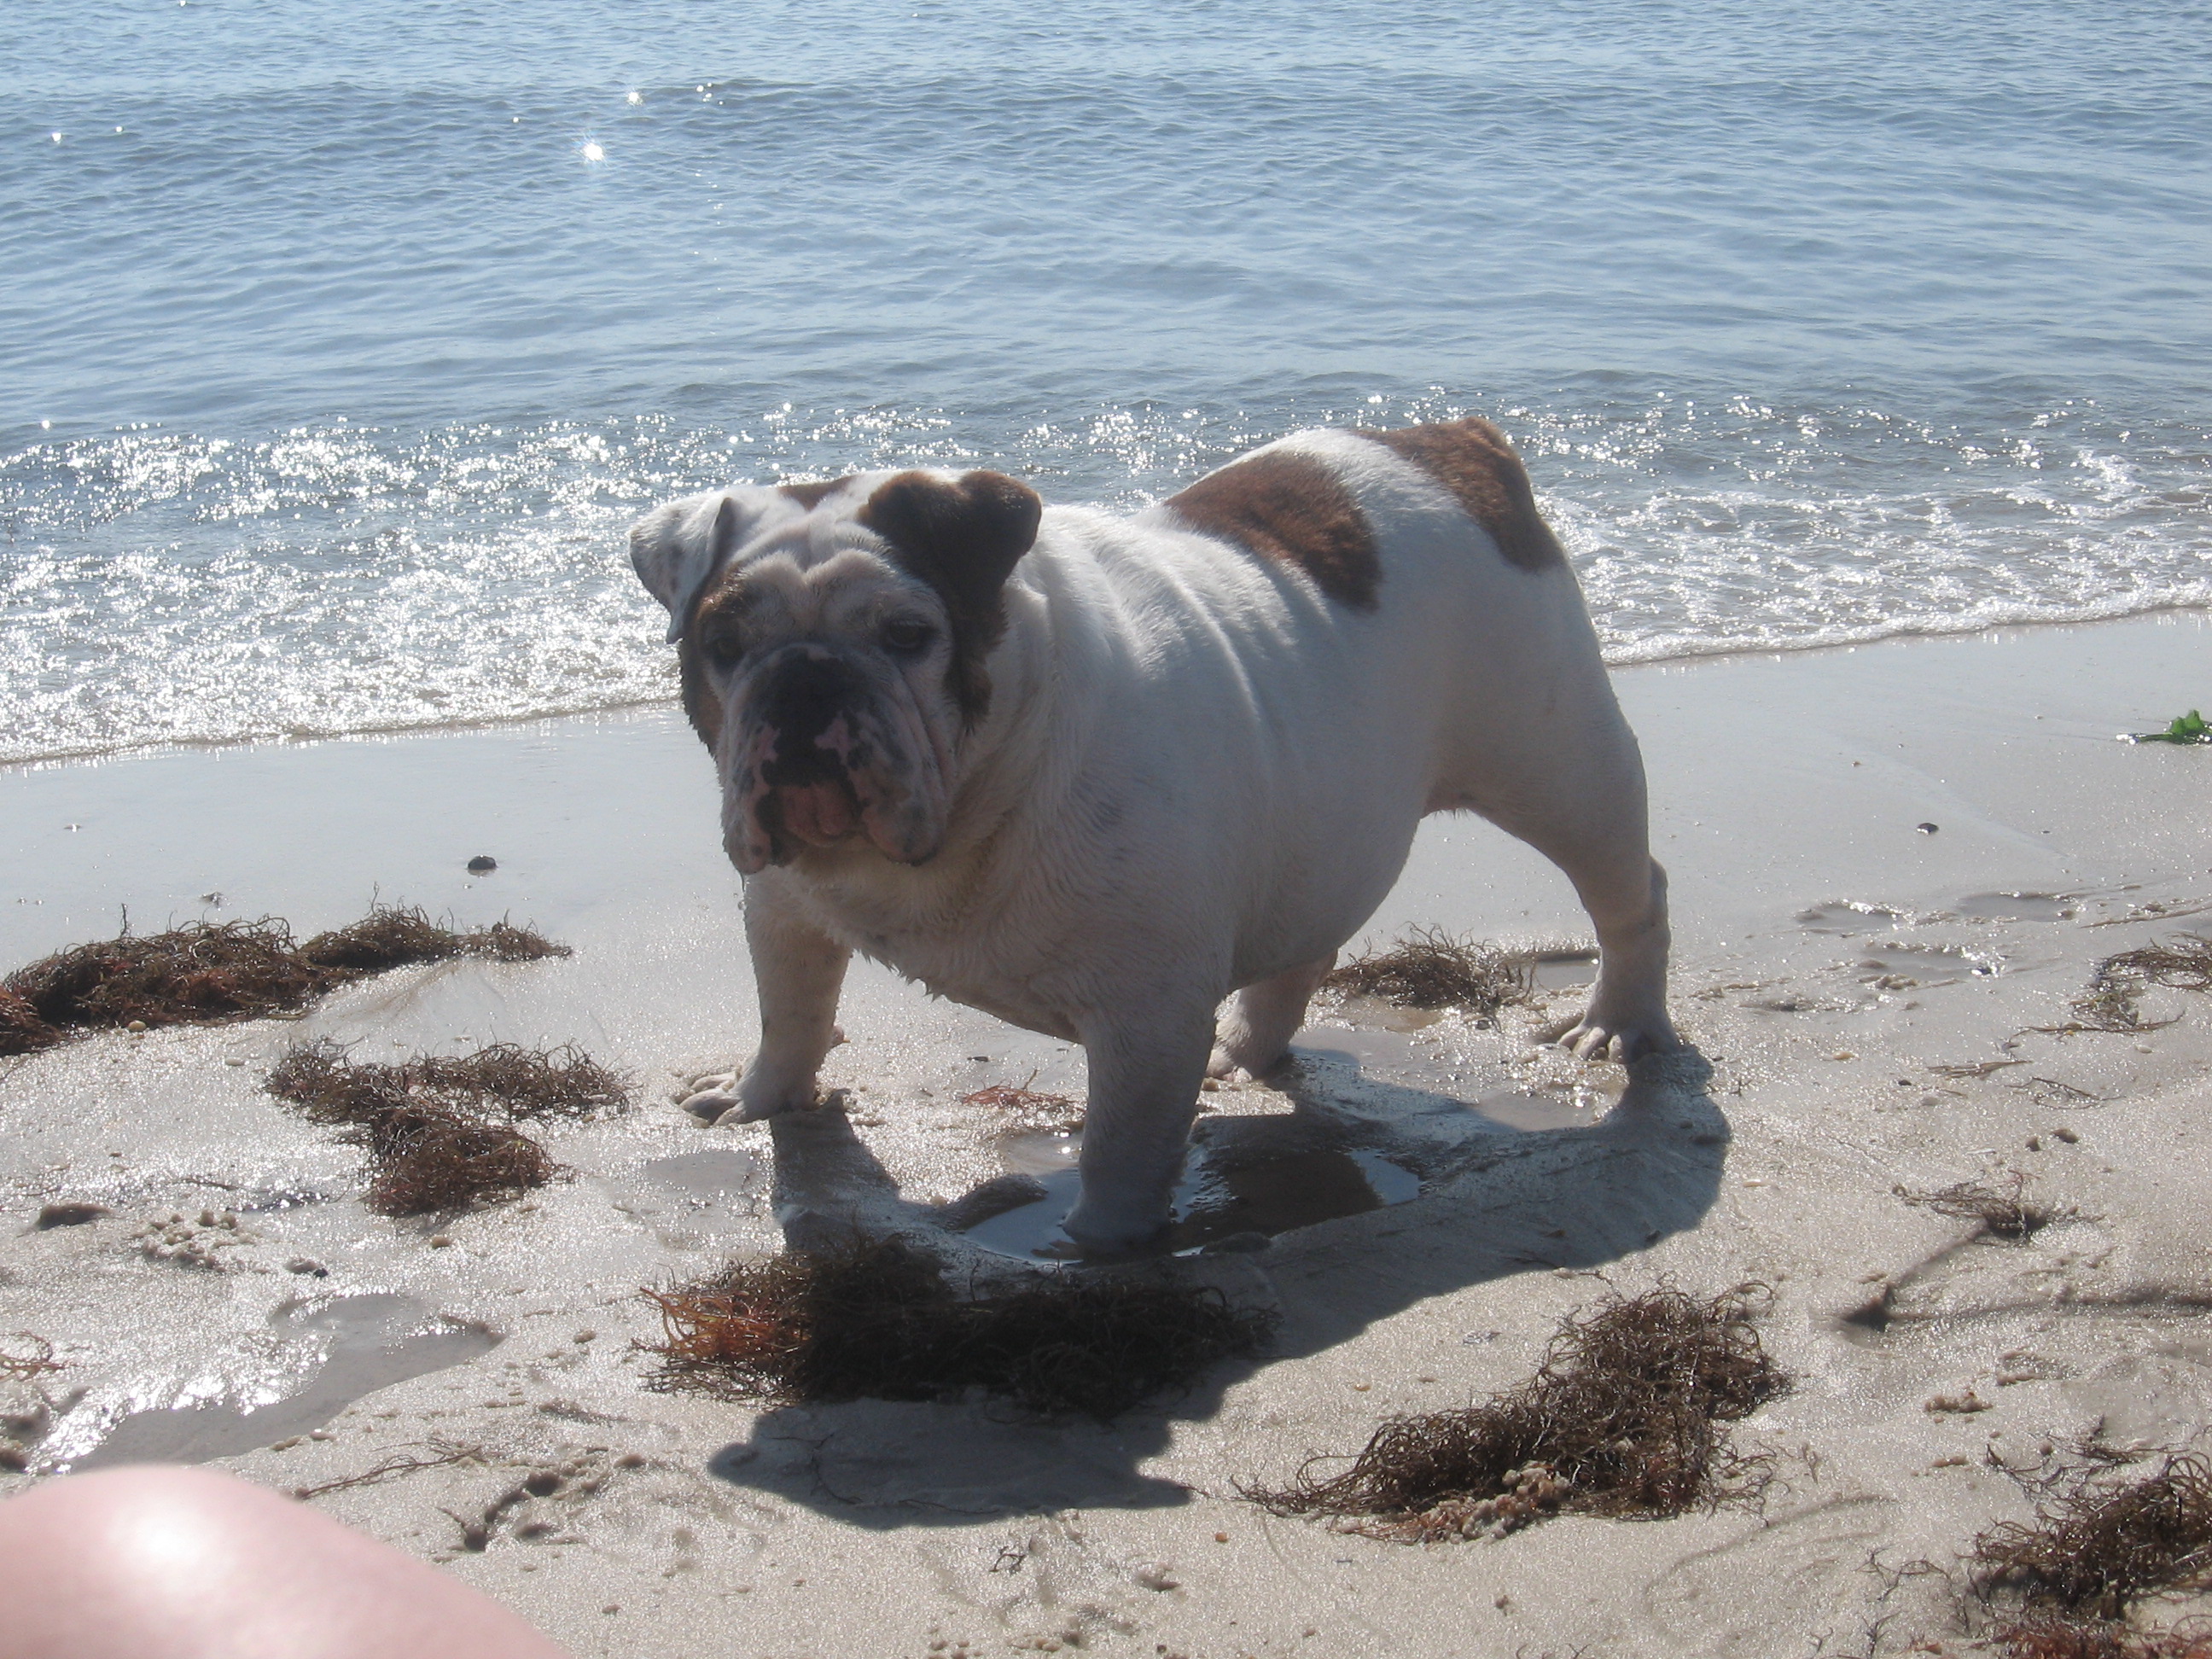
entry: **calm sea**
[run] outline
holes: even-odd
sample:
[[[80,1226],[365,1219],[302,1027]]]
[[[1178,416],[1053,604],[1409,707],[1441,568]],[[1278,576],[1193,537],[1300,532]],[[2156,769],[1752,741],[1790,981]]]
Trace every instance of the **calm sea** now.
[[[2167,0],[1393,0],[712,3],[685,0],[9,0],[0,37],[0,760],[99,753],[137,744],[386,729],[616,705],[669,694],[660,629],[622,558],[622,528],[654,500],[708,484],[913,462],[1000,466],[1063,501],[1139,503],[1253,442],[1307,423],[1487,414],[1518,440],[1618,661],[2212,604],[2212,8]]]

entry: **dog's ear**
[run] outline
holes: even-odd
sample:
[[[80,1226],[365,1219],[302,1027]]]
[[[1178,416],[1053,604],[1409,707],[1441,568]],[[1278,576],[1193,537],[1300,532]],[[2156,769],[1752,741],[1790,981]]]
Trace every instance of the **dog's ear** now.
[[[979,469],[950,482],[920,471],[897,474],[876,488],[857,515],[857,521],[882,538],[895,564],[935,589],[945,608],[954,639],[947,685],[968,726],[979,723],[989,708],[992,688],[984,663],[1006,626],[1000,592],[1014,566],[1035,543],[1043,503],[1034,490],[1005,475]]]
[[[659,507],[631,528],[630,560],[642,584],[671,611],[671,621],[666,637],[671,644],[681,640],[699,594],[721,569],[741,541],[744,526],[752,518],[732,492],[715,492],[679,500]]]
[[[920,471],[897,474],[876,488],[856,517],[859,522],[883,538],[900,566],[937,589],[955,620],[981,619],[995,609],[999,592],[1015,565],[1034,543],[1043,504],[1030,487],[994,471],[971,471],[950,482]]]

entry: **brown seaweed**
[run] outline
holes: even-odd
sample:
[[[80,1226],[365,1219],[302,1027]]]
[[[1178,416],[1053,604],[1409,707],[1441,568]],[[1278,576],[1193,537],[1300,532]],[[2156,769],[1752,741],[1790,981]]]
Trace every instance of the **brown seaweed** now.
[[[2140,996],[2152,987],[2196,991],[2212,990],[2212,939],[2185,933],[2161,945],[2148,945],[2102,958],[2093,972],[2088,989],[2070,1005],[2075,1028],[2124,1035],[2151,1031],[2175,1023],[2172,1019],[2146,1023],[2139,1006]]]
[[[1217,1362],[1257,1352],[1273,1326],[1267,1314],[1232,1308],[1218,1291],[1141,1279],[1058,1276],[970,1297],[956,1294],[935,1255],[898,1240],[856,1238],[831,1249],[736,1263],[702,1284],[643,1292],[661,1311],[664,1340],[642,1346],[663,1360],[653,1386],[740,1401],[829,1402],[856,1399],[934,1400],[976,1388],[1044,1416],[1083,1413],[1105,1421],[1164,1392],[1188,1389]]]
[[[569,952],[534,933],[502,923],[465,935],[434,923],[418,908],[380,907],[360,922],[297,943],[283,919],[194,923],[155,934],[124,933],[113,939],[74,946],[20,969],[0,982],[0,1054],[21,1054],[52,1046],[76,1030],[219,1023],[298,1012],[340,985],[405,965],[465,956],[516,962]]]
[[[2062,1613],[2038,1613],[2000,1625],[1995,1636],[2004,1659],[2212,1659],[2212,1631],[2141,1632],[2117,1621]]]
[[[2118,1620],[2142,1597],[2161,1590],[2201,1588],[2212,1582],[2212,1465],[2194,1453],[2167,1452],[2154,1473],[2129,1480],[2094,1468],[2068,1482],[2056,1498],[2039,1504],[2033,1522],[2004,1522],[1978,1536],[1970,1553],[1976,1589],[1986,1597],[2016,1594],[2029,1608]]]
[[[1929,1209],[1947,1218],[1978,1220],[1990,1235],[2008,1240],[2026,1239],[2052,1219],[2051,1210],[2024,1198],[2027,1177],[2015,1171],[2008,1185],[2000,1187],[1980,1182],[1964,1182],[1932,1192],[1917,1192],[1898,1185],[1892,1191],[1909,1205]]]
[[[346,1126],[345,1139],[369,1149],[374,1168],[367,1200],[373,1211],[393,1216],[432,1212],[510,1198],[550,1182],[560,1169],[543,1146],[515,1126],[518,1122],[556,1115],[576,1117],[625,1103],[623,1081],[573,1047],[547,1051],[497,1043],[468,1056],[417,1056],[398,1064],[350,1063],[341,1047],[326,1040],[294,1049],[281,1059],[264,1080],[264,1088],[316,1122]]]
[[[282,1058],[265,1080],[267,1091],[299,1106],[314,1121],[357,1124],[410,1102],[469,1114],[495,1109],[514,1121],[554,1116],[582,1117],[626,1103],[629,1093],[622,1079],[572,1046],[538,1051],[510,1043],[493,1044],[465,1056],[419,1055],[398,1064],[349,1061],[342,1046],[326,1040],[295,1048]]]
[[[1513,954],[1484,942],[1455,937],[1440,929],[1416,927],[1403,934],[1391,949],[1358,957],[1334,969],[1322,981],[1326,988],[1376,997],[1396,1005],[1424,1009],[1462,1008],[1485,1018],[1494,1017],[1503,1007],[1528,1004],[1534,994],[1534,961],[1527,953]]]
[[[61,1369],[61,1362],[55,1359],[52,1342],[29,1333],[17,1333],[13,1338],[4,1340],[13,1344],[27,1345],[27,1351],[19,1352],[8,1346],[0,1346],[0,1377],[21,1380]]]
[[[1341,1472],[1316,1474],[1314,1458],[1284,1487],[1244,1486],[1243,1495],[1278,1515],[1331,1516],[1355,1530],[1406,1542],[1500,1533],[1559,1508],[1601,1516],[1664,1516],[1754,1496],[1767,1478],[1767,1459],[1732,1451],[1723,1428],[1787,1390],[1790,1380],[1765,1352],[1753,1322],[1751,1286],[1705,1299],[1667,1285],[1632,1298],[1613,1297],[1586,1315],[1565,1319],[1532,1380],[1482,1405],[1387,1420]]]

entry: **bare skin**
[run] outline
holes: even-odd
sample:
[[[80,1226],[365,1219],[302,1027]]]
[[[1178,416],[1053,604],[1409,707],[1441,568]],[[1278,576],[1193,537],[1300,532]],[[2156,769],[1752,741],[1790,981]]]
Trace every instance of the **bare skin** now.
[[[51,1480],[0,1506],[0,1659],[567,1659],[564,1652],[514,1613],[436,1571],[294,1502],[228,1476],[198,1468],[137,1466]]]

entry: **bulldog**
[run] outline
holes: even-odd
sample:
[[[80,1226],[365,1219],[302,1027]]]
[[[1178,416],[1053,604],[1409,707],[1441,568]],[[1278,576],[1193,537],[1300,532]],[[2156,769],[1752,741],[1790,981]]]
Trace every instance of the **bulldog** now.
[[[871,472],[823,483],[735,486],[663,505],[630,532],[635,573],[670,613],[684,704],[718,772],[724,848],[745,879],[744,925],[758,988],[761,1041],[742,1072],[708,1079],[690,1108],[753,1121],[812,1103],[850,953],[858,950],[945,996],[1085,1049],[1090,1086],[1079,1200],[1063,1225],[1086,1255],[1130,1251],[1164,1226],[1204,1076],[1261,1076],[1279,1063],[1337,952],[1390,890],[1425,814],[1472,810],[1532,845],[1565,872],[1595,926],[1601,958],[1586,1012],[1547,1036],[1583,1056],[1633,1057],[1678,1046],[1664,1002],[1668,934],[1664,873],[1649,855],[1643,763],[1613,694],[1577,581],[1510,445],[1487,422],[1467,420],[1384,431],[1308,430],[1262,447],[1131,517],[1043,503],[1027,485],[992,471]]]

